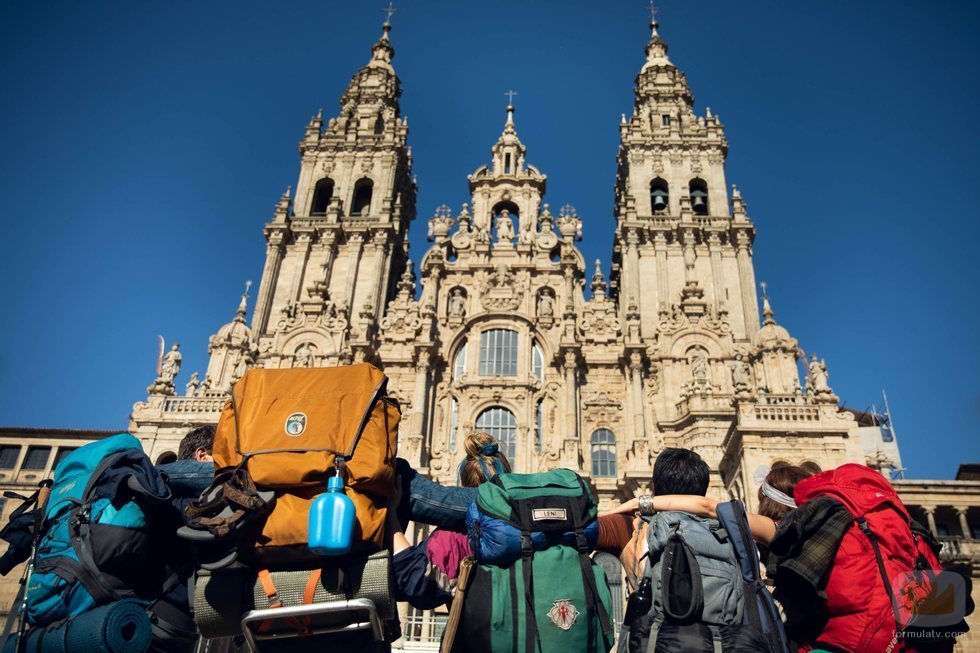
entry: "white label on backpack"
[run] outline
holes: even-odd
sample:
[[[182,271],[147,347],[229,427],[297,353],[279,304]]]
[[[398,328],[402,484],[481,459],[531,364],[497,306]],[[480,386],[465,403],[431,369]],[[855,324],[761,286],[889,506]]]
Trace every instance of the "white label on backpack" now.
[[[553,607],[548,611],[547,615],[557,627],[566,631],[570,630],[580,613],[578,609],[571,603],[570,599],[560,599],[553,602]]]
[[[532,520],[535,521],[558,520],[567,520],[567,513],[565,508],[551,508],[549,509],[532,509]]]
[[[287,435],[293,437],[298,437],[304,433],[307,425],[307,416],[301,412],[297,412],[288,416],[285,422],[284,430]]]

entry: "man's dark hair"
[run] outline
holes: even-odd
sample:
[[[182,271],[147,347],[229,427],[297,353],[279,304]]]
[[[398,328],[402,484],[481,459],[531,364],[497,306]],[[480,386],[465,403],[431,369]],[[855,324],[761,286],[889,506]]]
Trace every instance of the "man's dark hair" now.
[[[658,456],[654,465],[653,476],[653,490],[656,495],[706,495],[709,483],[709,467],[696,452],[682,448],[666,448]]]
[[[194,459],[197,449],[204,449],[208,454],[212,453],[215,436],[215,428],[210,425],[206,425],[197,428],[187,433],[180,443],[178,451],[178,460]]]

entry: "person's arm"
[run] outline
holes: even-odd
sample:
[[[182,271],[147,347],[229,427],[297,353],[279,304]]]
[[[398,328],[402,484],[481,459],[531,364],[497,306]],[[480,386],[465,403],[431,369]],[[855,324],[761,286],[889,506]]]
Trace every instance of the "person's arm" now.
[[[704,517],[716,518],[716,507],[718,502],[711,498],[689,495],[667,495],[653,497],[653,506],[655,511],[681,511]],[[767,517],[753,513],[746,513],[750,532],[756,541],[763,544],[769,544],[775,535],[776,531],[775,521]]]
[[[615,507],[608,509],[599,515],[600,518],[623,513],[630,514],[634,513],[639,510],[638,498],[633,498]]]

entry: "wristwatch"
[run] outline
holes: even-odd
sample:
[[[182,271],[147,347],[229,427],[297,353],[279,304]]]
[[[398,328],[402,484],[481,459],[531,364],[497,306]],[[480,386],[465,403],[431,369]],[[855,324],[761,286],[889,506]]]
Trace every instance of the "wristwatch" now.
[[[655,512],[653,505],[653,497],[649,495],[641,495],[638,499],[639,513],[644,516],[652,516]]]

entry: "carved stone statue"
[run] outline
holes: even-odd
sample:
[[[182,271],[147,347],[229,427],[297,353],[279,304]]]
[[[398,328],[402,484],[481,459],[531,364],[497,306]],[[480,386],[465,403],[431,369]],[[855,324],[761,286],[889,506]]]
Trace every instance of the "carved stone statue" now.
[[[537,313],[538,317],[549,318],[554,316],[554,299],[549,292],[543,292],[538,295]]]
[[[709,378],[708,361],[706,353],[701,349],[696,349],[691,360],[692,380],[696,383],[707,383]]]
[[[828,385],[829,374],[828,373],[824,359],[818,360],[816,355],[812,353],[811,359],[808,365],[809,378],[811,389],[816,393],[827,393],[831,391]]]
[[[497,241],[511,243],[515,236],[513,224],[507,209],[503,209],[496,220],[496,225]]]
[[[484,225],[476,228],[476,234],[475,238],[477,243],[489,243],[491,239],[490,236],[490,230],[489,225]]]
[[[233,382],[235,382],[243,377],[248,370],[251,361],[247,352],[242,352],[238,359],[236,366],[232,375]]]
[[[533,243],[535,238],[535,234],[530,223],[528,223],[520,231],[518,235],[518,240],[519,244],[524,245],[529,245]]]
[[[461,289],[457,288],[453,290],[449,300],[448,309],[448,313],[450,317],[464,317],[466,309],[466,300]]]
[[[179,372],[182,360],[182,356],[179,351],[179,343],[174,343],[170,351],[166,353],[162,360],[159,377],[160,380],[167,384],[172,384],[174,379]]]
[[[305,343],[296,350],[292,367],[297,368],[305,368],[310,367],[312,360],[312,351],[308,343]]]
[[[197,391],[200,386],[199,375],[196,371],[190,377],[189,381],[185,386],[185,396],[190,397],[194,397]]]
[[[753,389],[753,383],[751,369],[748,364],[744,361],[742,355],[737,355],[732,368],[733,384],[736,394],[750,393]]]

